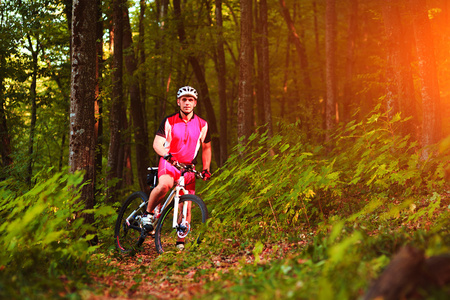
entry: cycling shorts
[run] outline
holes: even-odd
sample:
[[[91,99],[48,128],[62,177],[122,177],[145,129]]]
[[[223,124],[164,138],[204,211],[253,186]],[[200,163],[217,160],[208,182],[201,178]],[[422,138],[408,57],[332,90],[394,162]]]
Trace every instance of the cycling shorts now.
[[[168,161],[161,157],[159,162],[158,171],[158,177],[162,176],[163,175],[170,175],[174,180],[176,182],[178,181],[182,173],[171,164]],[[187,191],[188,189],[189,194],[195,194],[195,174],[190,172],[188,172],[184,174],[185,180],[185,187]]]

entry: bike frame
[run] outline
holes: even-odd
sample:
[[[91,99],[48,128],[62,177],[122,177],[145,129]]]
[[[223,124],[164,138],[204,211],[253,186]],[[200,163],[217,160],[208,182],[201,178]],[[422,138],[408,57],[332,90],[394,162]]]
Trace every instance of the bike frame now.
[[[174,190],[175,191],[174,204],[173,226],[173,228],[178,228],[178,215],[179,205],[180,195],[180,191],[183,191],[184,194],[188,194],[188,192],[185,188],[185,181],[184,174],[183,171],[180,177]],[[183,224],[186,219],[187,213],[187,208],[188,204],[186,201],[183,205],[183,211],[182,209],[183,215],[182,213],[183,218],[179,224]],[[163,208],[164,209],[165,205]]]
[[[183,218],[180,223],[178,223],[178,215],[180,195],[180,190],[185,194],[189,194],[185,187],[185,179],[184,175],[185,171],[182,171],[179,179],[164,203],[160,211],[162,212],[174,199],[174,210],[173,221],[172,225],[175,230],[180,226],[178,224],[183,224],[186,219],[187,214],[188,210],[188,204],[186,201],[183,205],[182,211],[183,213]],[[144,201],[140,206],[129,215],[126,219],[127,224],[130,225],[129,220],[134,217],[137,211],[142,208],[146,205],[148,205],[148,201]]]

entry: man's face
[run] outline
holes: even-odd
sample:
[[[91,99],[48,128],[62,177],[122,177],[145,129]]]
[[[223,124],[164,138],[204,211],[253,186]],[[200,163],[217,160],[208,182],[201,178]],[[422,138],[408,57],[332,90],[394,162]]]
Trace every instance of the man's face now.
[[[194,97],[190,96],[183,96],[177,99],[177,104],[180,108],[183,113],[187,115],[191,113],[196,106],[197,102],[197,101]]]

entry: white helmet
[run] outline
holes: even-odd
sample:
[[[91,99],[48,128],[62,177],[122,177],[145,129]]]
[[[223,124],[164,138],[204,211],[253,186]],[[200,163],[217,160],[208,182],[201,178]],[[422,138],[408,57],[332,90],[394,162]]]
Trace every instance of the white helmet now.
[[[184,86],[179,89],[177,93],[177,98],[179,98],[183,96],[188,95],[194,97],[197,101],[198,95],[198,94],[196,90],[190,86]]]

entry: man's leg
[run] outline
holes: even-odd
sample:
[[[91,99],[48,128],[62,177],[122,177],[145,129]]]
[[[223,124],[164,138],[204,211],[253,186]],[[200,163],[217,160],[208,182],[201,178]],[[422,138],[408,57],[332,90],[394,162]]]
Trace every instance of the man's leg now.
[[[150,194],[149,199],[147,210],[147,212],[148,212],[152,213],[155,208],[161,201],[167,193],[173,186],[174,185],[174,181],[173,177],[167,174],[159,176],[159,180],[158,185],[154,188]]]

